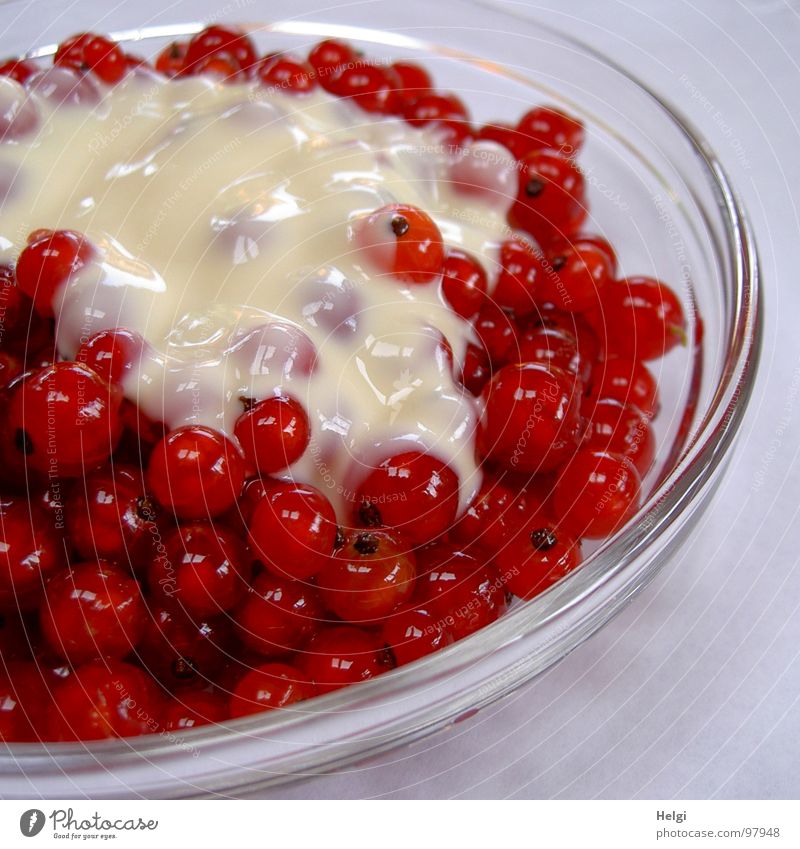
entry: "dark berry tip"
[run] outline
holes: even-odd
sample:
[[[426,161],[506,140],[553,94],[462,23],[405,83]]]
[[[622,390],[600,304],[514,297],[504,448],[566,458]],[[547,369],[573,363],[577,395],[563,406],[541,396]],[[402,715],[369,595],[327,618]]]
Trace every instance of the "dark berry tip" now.
[[[378,538],[375,534],[367,532],[359,534],[353,545],[354,549],[359,553],[365,555],[375,554],[378,551],[380,543]]]
[[[372,528],[383,525],[380,511],[376,505],[368,501],[363,501],[359,508],[359,517],[361,522],[365,527]]]
[[[396,237],[402,237],[408,232],[410,225],[406,217],[399,215],[395,215],[391,221],[391,228]]]
[[[553,548],[558,543],[558,539],[554,530],[548,527],[544,527],[536,530],[532,531],[530,537],[531,543],[536,551],[545,552]]]
[[[20,452],[26,455],[30,455],[34,450],[32,442],[27,432],[23,429],[16,429],[14,436],[14,444],[16,449]]]
[[[546,186],[544,182],[541,178],[535,177],[529,180],[525,188],[526,194],[530,197],[534,198],[540,195]]]
[[[564,267],[566,263],[566,259],[564,255],[559,255],[553,259],[551,264],[554,271],[560,271]]]

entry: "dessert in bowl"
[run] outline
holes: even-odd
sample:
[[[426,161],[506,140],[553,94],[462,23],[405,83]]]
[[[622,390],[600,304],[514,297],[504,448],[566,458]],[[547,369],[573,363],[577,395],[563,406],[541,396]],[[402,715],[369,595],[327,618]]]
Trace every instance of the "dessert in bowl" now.
[[[698,349],[700,320],[691,302],[651,275],[621,276],[609,240],[586,229],[586,179],[579,166],[583,124],[552,105],[533,107],[514,126],[473,124],[460,98],[438,90],[419,63],[375,63],[343,41],[323,40],[305,58],[258,54],[247,35],[215,26],[163,51],[150,69],[101,37],[83,34],[58,48],[53,69],[6,67],[6,197],[1,216],[7,301],[19,317],[7,332],[7,413],[4,428],[8,586],[3,588],[9,646],[29,646],[6,670],[8,741],[68,741],[159,734],[205,725],[227,734],[243,714],[317,712],[317,696],[378,677],[469,638],[474,644],[515,598],[527,602],[582,568],[584,555],[623,529],[663,471],[655,460],[659,397],[651,364],[672,350]]]

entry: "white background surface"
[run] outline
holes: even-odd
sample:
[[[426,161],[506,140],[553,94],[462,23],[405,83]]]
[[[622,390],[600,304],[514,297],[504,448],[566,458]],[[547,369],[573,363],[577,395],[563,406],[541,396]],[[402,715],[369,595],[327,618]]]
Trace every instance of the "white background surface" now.
[[[338,774],[310,780],[268,793],[281,798],[433,797],[606,798],[797,798],[800,793],[800,553],[798,437],[800,430],[800,224],[796,199],[800,189],[800,69],[800,4],[795,0],[638,0],[573,1],[555,4],[526,3],[536,16],[571,30],[633,71],[689,116],[718,151],[749,211],[762,258],[767,320],[760,381],[726,481],[688,549],[620,617],[536,682],[504,702],[430,740]],[[680,79],[685,73],[702,95],[695,100]]]

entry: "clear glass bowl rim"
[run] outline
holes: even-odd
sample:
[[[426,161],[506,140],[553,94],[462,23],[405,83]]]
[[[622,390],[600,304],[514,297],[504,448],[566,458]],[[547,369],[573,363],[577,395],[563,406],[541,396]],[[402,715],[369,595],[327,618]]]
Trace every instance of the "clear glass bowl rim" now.
[[[634,520],[591,557],[592,569],[582,568],[533,601],[522,604],[476,634],[415,664],[397,669],[378,678],[311,700],[302,712],[273,712],[236,720],[226,724],[182,732],[181,738],[200,754],[230,739],[232,734],[265,739],[289,730],[316,714],[341,713],[401,694],[410,686],[423,687],[448,671],[456,660],[461,665],[476,662],[514,640],[530,637],[538,630],[555,623],[614,578],[625,578],[626,592],[616,605],[592,611],[593,621],[580,620],[562,634],[565,642],[571,630],[581,632],[568,646],[570,650],[609,620],[657,571],[642,557],[710,486],[741,425],[755,381],[761,344],[762,310],[758,260],[752,232],[743,209],[717,156],[693,125],[649,87],[603,53],[572,36],[525,13],[524,22],[605,64],[644,93],[681,133],[702,161],[724,222],[727,257],[734,271],[729,284],[731,321],[721,379],[694,438],[674,468],[651,495]],[[99,755],[120,764],[182,749],[180,744],[166,742],[158,734],[122,740],[52,744],[24,743],[7,745],[0,753],[0,773],[26,772],[56,758],[68,769],[95,764]],[[414,724],[393,734],[382,734],[371,746],[364,740],[331,753],[322,751],[301,763],[304,772],[350,761],[430,733],[470,709],[480,708],[515,690],[558,660],[567,649],[532,668],[524,667],[469,703],[454,699],[450,710],[415,715]],[[198,23],[111,33],[120,42],[159,34],[190,33],[203,27]],[[280,24],[241,24],[251,32],[278,29]],[[28,55],[45,56],[54,52],[55,44],[35,49]],[[494,4],[474,0],[475,5],[490,7]],[[321,32],[332,27],[319,23]]]

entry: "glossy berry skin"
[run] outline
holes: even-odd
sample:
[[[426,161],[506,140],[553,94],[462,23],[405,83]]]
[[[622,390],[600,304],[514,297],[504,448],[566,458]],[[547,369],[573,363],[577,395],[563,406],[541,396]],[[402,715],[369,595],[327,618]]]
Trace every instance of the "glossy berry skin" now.
[[[507,365],[498,372],[484,391],[485,408],[480,441],[484,455],[494,460],[510,471],[531,472],[551,471],[563,463],[577,447],[581,428],[579,405],[575,381],[562,371],[535,363]]]
[[[306,580],[319,572],[333,551],[337,533],[336,517],[333,508],[323,494],[314,488],[290,483],[279,483],[270,489],[267,498],[261,500],[255,509],[249,528],[253,554],[276,576],[298,580]]]
[[[419,576],[413,600],[416,606],[425,608],[449,630],[457,642],[496,620],[506,610],[506,599],[500,578],[478,560],[450,543],[438,543],[418,552],[418,568]]]
[[[627,278],[607,286],[600,308],[602,325],[607,350],[609,354],[635,359],[648,360],[658,359],[678,345],[684,343],[686,334],[686,321],[682,307],[676,295],[666,284],[652,278],[639,276]]]
[[[423,95],[430,93],[433,85],[433,81],[427,71],[421,66],[415,63],[399,61],[392,64],[389,70],[396,82],[395,94],[400,110],[410,106],[414,101]]]
[[[526,154],[536,150],[551,149],[556,150],[567,156],[574,156],[584,144],[584,128],[579,120],[553,107],[539,106],[525,113],[517,124],[517,132],[524,137],[524,146]]]
[[[370,113],[391,114],[397,111],[398,105],[394,82],[384,69],[362,61],[353,64],[343,70],[334,84],[334,92],[339,96],[351,101],[365,111]]]
[[[224,668],[234,648],[232,629],[227,617],[206,618],[189,616],[183,611],[173,605],[166,607],[151,607],[147,614],[143,633],[136,650],[136,655],[142,667],[151,675],[172,691],[208,685]]]
[[[121,396],[91,370],[78,363],[66,361],[53,364],[30,375],[14,390],[8,414],[8,421],[15,449],[29,467],[43,474],[71,477],[87,472],[107,458],[117,443],[121,434],[119,412]]]
[[[448,626],[425,608],[406,607],[390,615],[384,623],[382,630],[382,639],[391,652],[397,666],[406,665],[452,644],[453,638]]]
[[[353,48],[343,42],[329,39],[316,44],[309,54],[309,64],[314,68],[321,86],[329,91],[333,91],[339,78],[345,69],[357,60],[357,55]]]
[[[459,482],[457,476],[448,465],[431,454],[414,451],[409,451],[394,456],[384,461],[370,473],[357,489],[354,508],[354,521],[366,527],[388,526],[398,531],[413,544],[418,545],[429,542],[447,531],[454,522],[458,506]]]
[[[41,507],[24,499],[6,499],[0,501],[0,610],[29,610],[37,606],[46,582],[64,568],[64,551],[61,536],[56,532],[50,519]]]
[[[650,417],[654,416],[659,408],[658,388],[656,380],[648,369],[642,362],[627,358],[611,357],[598,364],[594,372],[592,387],[586,403],[587,414],[591,414],[592,405],[601,399],[612,399],[621,403],[634,406]]]
[[[300,95],[310,92],[316,88],[317,82],[313,74],[312,68],[304,62],[287,57],[275,56],[264,59],[257,67],[256,75],[264,85],[289,94]]]
[[[614,399],[601,399],[592,408],[590,420],[582,447],[609,452],[627,457],[633,462],[642,477],[648,472],[655,458],[656,444],[655,436],[646,416],[633,406],[624,405]]]
[[[31,742],[47,739],[45,727],[45,718],[53,708],[52,699],[48,689],[46,674],[36,663],[29,661],[5,661],[0,667],[0,743]]]
[[[441,274],[444,262],[444,248],[441,234],[435,222],[421,209],[406,204],[392,204],[381,208],[359,220],[355,226],[355,240],[360,250],[371,267],[382,275],[389,275],[401,282],[409,284],[423,284],[433,281]]]
[[[601,345],[592,327],[583,315],[568,312],[556,309],[551,305],[545,304],[539,306],[537,312],[531,317],[532,323],[545,328],[566,331],[575,339],[579,356],[583,364],[594,366],[601,358]]]
[[[152,531],[155,514],[152,503],[145,496],[140,475],[132,468],[116,465],[113,470],[101,470],[91,473],[73,490],[66,516],[71,547],[84,559],[103,558],[125,563],[134,558],[142,543]]]
[[[51,649],[74,664],[101,657],[120,658],[128,654],[140,639],[144,628],[146,609],[138,583],[110,563],[94,561],[75,565],[49,582],[40,609],[40,623],[43,634]]]
[[[520,362],[538,363],[559,369],[578,378],[584,386],[589,384],[594,362],[581,355],[576,338],[566,330],[556,327],[536,326],[524,332],[519,338],[517,355]]]
[[[458,248],[447,248],[443,265],[442,294],[452,309],[463,318],[471,319],[478,313],[485,302],[488,287],[486,275],[481,264],[473,256]]]
[[[57,708],[50,712],[49,733],[51,739],[59,741],[83,741],[107,738],[136,736],[157,730],[160,707],[160,700],[154,686],[145,673],[136,667],[121,661],[96,660],[80,666],[54,689],[54,699]]]
[[[188,47],[188,42],[172,42],[157,55],[155,66],[157,71],[169,77],[177,76],[183,68]]]
[[[298,655],[296,661],[320,694],[329,692],[375,677],[389,668],[382,655],[382,643],[372,632],[353,626],[333,626],[321,630],[302,653]]]
[[[500,267],[495,287],[492,293],[493,300],[503,308],[511,311],[517,316],[525,316],[531,314],[536,308],[543,258],[537,255],[529,243],[519,238],[514,238],[504,241],[500,249],[499,263]]]
[[[93,249],[82,234],[68,230],[40,231],[33,240],[30,240],[19,256],[16,268],[17,282],[22,292],[32,299],[36,310],[45,317],[52,317],[54,313],[54,301],[59,290],[72,274],[78,271],[92,259]]]
[[[518,159],[523,157],[528,151],[526,145],[527,139],[512,126],[505,124],[494,123],[485,125],[478,130],[475,136],[476,141],[492,141],[502,145],[507,148],[514,157]]]
[[[92,336],[81,345],[75,358],[79,362],[89,367],[106,382],[113,385],[120,385],[132,371],[144,348],[144,341],[138,333],[122,328],[110,330],[104,330]]]
[[[90,71],[105,83],[112,84],[119,82],[126,72],[127,65],[124,53],[116,43],[104,37],[90,33],[84,33],[73,36],[61,43],[54,57],[54,64],[82,72]]]
[[[187,729],[222,723],[229,718],[227,698],[220,694],[198,690],[189,690],[172,699],[164,706],[160,716],[162,729],[168,732],[177,732]]]
[[[453,95],[446,95],[435,93],[425,93],[406,104],[403,114],[407,122],[415,126],[423,126],[450,121],[457,122],[464,122],[468,117],[467,109],[461,100]]]
[[[379,620],[409,599],[413,590],[416,573],[415,559],[407,544],[394,531],[374,530],[351,533],[316,578],[326,607],[344,621],[356,623]]]
[[[153,596],[176,605],[193,618],[215,616],[234,607],[242,598],[247,590],[251,572],[250,557],[246,547],[238,535],[218,523],[192,522],[170,532],[163,539],[164,552],[159,551],[148,567],[148,585]]]
[[[325,614],[316,588],[304,582],[275,577],[267,571],[256,577],[251,588],[234,613],[239,638],[243,645],[265,657],[281,657],[301,648],[320,626]]]
[[[600,539],[608,537],[624,524],[638,509],[641,484],[640,477],[632,461],[620,455],[588,449],[583,449],[576,454],[561,473],[556,484],[553,499],[553,508],[560,525],[574,536]]]
[[[208,27],[191,38],[187,48],[182,71],[189,74],[198,73],[208,69],[210,61],[219,60],[235,73],[241,73],[246,76],[256,65],[258,60],[253,44],[248,36],[238,31],[218,25]]]
[[[530,233],[541,243],[552,239],[554,235],[562,235],[578,230],[586,215],[585,195],[585,180],[579,168],[569,159],[552,150],[542,150],[528,154],[520,163],[517,197],[509,213],[511,222]]]
[[[475,396],[480,395],[486,385],[491,378],[492,372],[488,356],[484,348],[468,342],[461,374],[459,378],[461,385]]]
[[[494,562],[497,570],[502,574],[505,588],[519,599],[530,600],[557,582],[578,566],[581,561],[580,544],[561,529],[549,524],[540,525],[535,521],[527,523],[526,528],[518,533],[496,554]]]
[[[515,358],[517,328],[512,318],[491,300],[482,309],[474,324],[476,332],[489,358],[494,365],[503,364]]]
[[[242,449],[247,460],[263,474],[270,474],[284,469],[299,460],[307,448],[310,437],[310,427],[307,415],[301,404],[293,399],[283,396],[266,399],[256,402],[240,416],[235,425],[234,434]]]
[[[286,708],[314,695],[315,690],[302,671],[295,667],[284,663],[267,663],[245,673],[235,686],[229,699],[228,708],[229,715],[233,719],[265,711]]]
[[[14,59],[9,59],[0,64],[0,76],[6,76],[22,84],[29,78],[40,70],[40,67],[34,62],[30,60]]]
[[[549,268],[543,276],[541,288],[541,297],[553,303],[557,308],[574,313],[584,312],[591,309],[601,302],[606,285],[611,280],[612,268],[606,253],[593,245],[580,244],[549,256]]]
[[[565,256],[572,250],[579,250],[583,248],[591,248],[604,254],[608,262],[611,278],[615,277],[618,269],[618,258],[615,250],[609,241],[604,237],[597,234],[582,231],[568,238],[557,237],[546,245],[546,253],[551,263],[555,263],[559,256]]]
[[[147,475],[149,489],[161,505],[171,510],[182,519],[195,519],[218,516],[234,505],[241,491],[245,476],[245,464],[240,450],[222,434],[210,428],[196,425],[189,425],[172,430],[154,449],[149,463]]]

